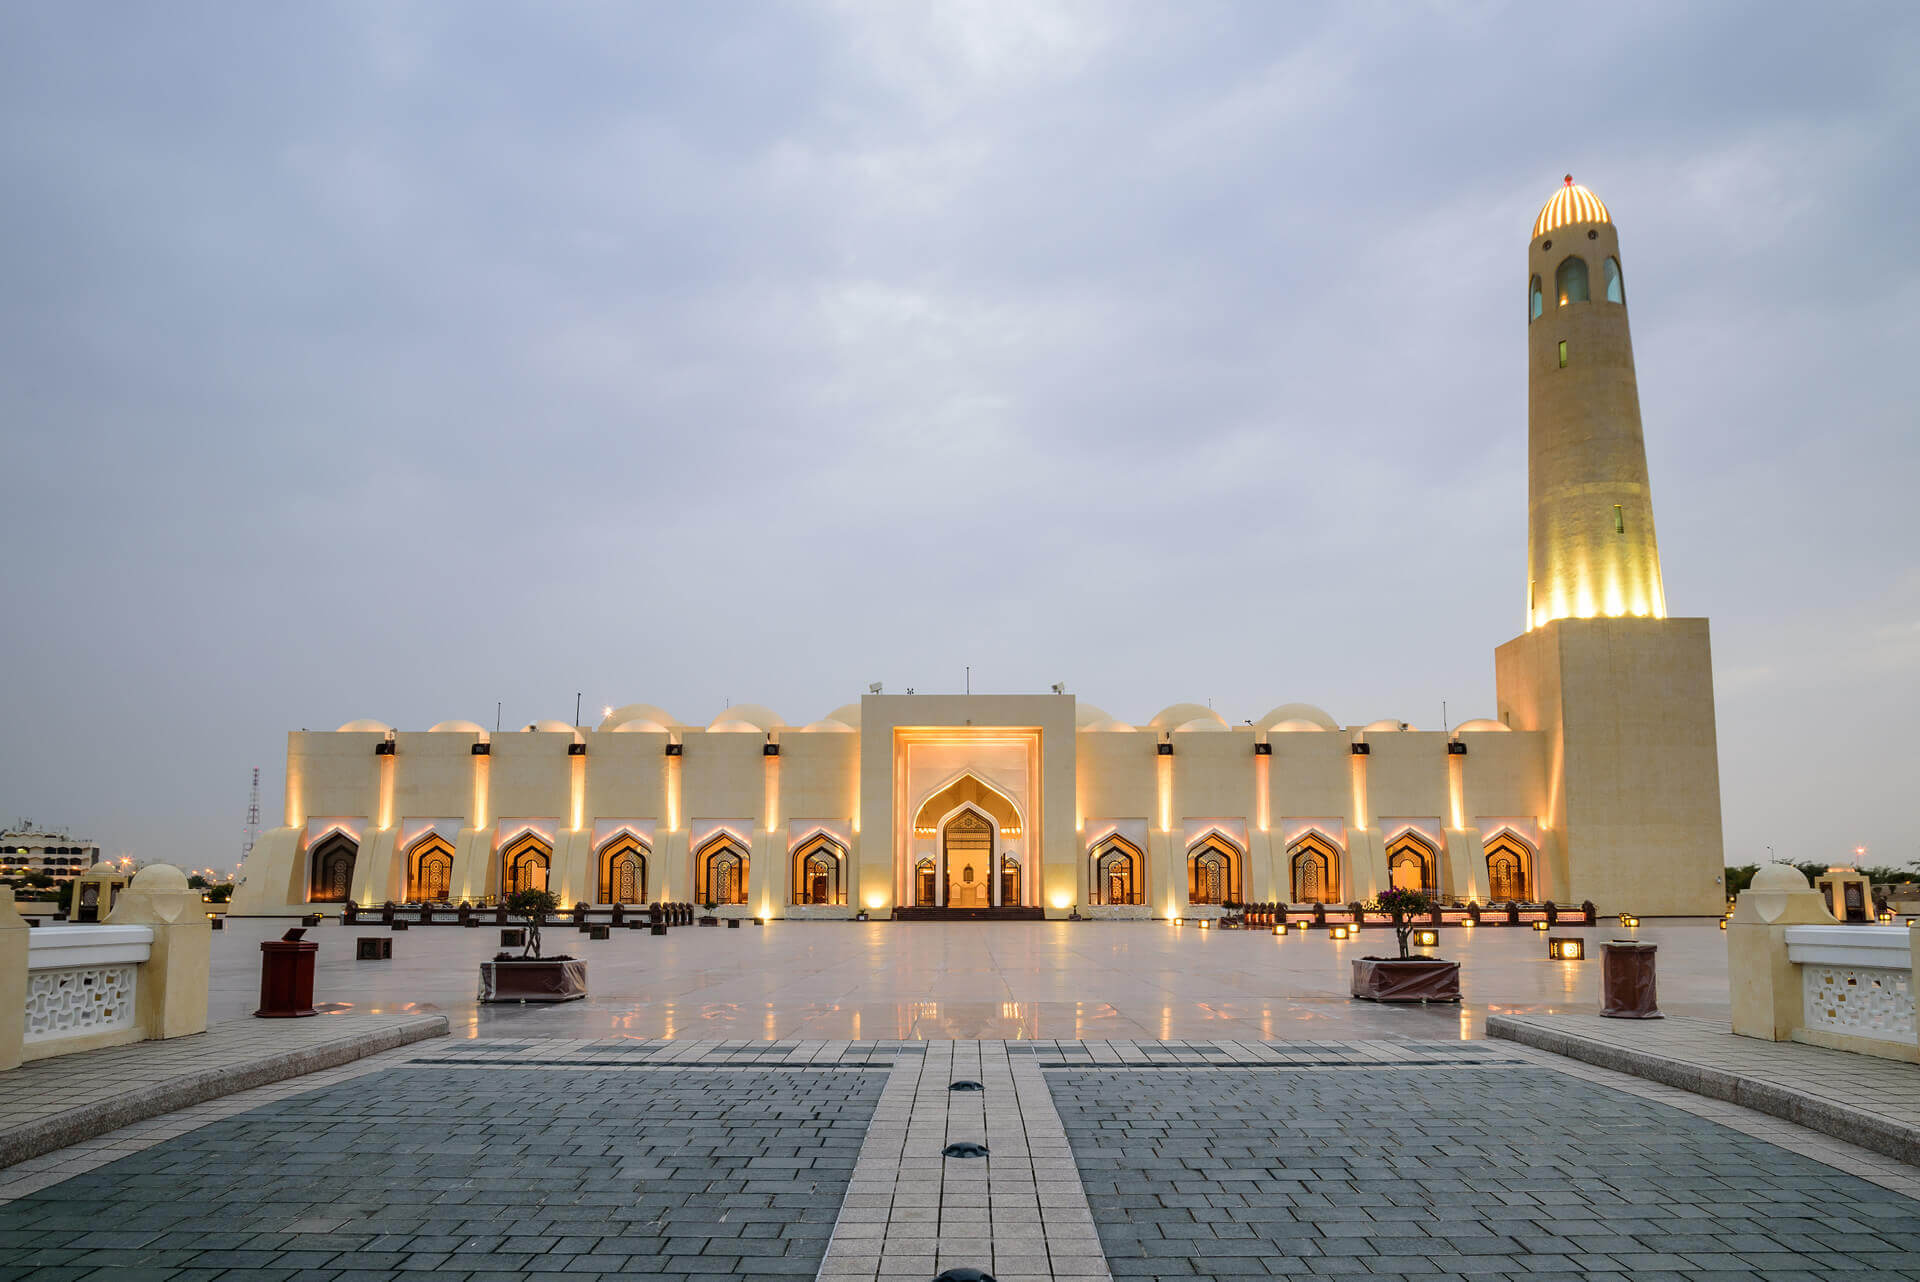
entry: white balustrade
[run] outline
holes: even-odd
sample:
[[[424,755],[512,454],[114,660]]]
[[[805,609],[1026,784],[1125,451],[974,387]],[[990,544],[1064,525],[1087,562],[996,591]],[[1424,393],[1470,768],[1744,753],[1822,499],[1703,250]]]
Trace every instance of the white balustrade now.
[[[1785,928],[1788,959],[1800,967],[1805,1027],[1857,1037],[1912,1046],[1917,1044],[1911,946],[1908,929],[1901,927],[1798,925]]]
[[[85,925],[39,928],[29,932],[24,1041],[28,1045],[134,1028],[139,968],[151,957],[154,935],[152,927],[136,925]]]

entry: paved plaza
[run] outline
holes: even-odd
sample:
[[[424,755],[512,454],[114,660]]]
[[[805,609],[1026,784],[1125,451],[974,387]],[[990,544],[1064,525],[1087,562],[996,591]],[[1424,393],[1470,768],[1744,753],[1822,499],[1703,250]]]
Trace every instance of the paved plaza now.
[[[594,997],[561,1006],[477,1006],[472,970],[499,946],[495,930],[322,927],[317,1000],[333,1013],[302,1021],[252,1021],[260,943],[286,923],[234,921],[214,942],[214,1024],[207,1034],[34,1064],[0,1078],[0,1127],[57,1125],[55,1065],[70,1065],[85,1110],[185,1080],[198,1103],[18,1161],[0,1173],[0,1278],[110,1282],[360,1282],[419,1273],[483,1282],[628,1276],[903,1281],[974,1267],[1004,1282],[1271,1276],[1388,1279],[1920,1279],[1920,1169],[1777,1117],[1483,1033],[1489,1016],[1590,1030],[1599,963],[1551,963],[1536,932],[1489,928],[1443,934],[1445,952],[1465,962],[1466,1005],[1380,1008],[1345,996],[1347,961],[1393,945],[1385,930],[1353,943],[1153,924],[836,925],[791,923],[593,940],[550,928],[547,949],[586,956]],[[1784,1047],[1725,1038],[1724,934],[1710,924],[1666,924],[1637,932],[1661,946],[1663,1024],[1599,1021],[1607,1037],[1673,1058],[1698,1042],[1730,1073],[1750,1061],[1776,1087],[1808,1092],[1825,1066]],[[1849,1089],[1906,1104],[1911,1066],[1846,1056]],[[393,962],[354,962],[352,939],[392,937]],[[1616,929],[1580,931],[1593,950]],[[219,1073],[236,1093],[211,1098]]]
[[[733,930],[678,927],[661,937],[625,929],[598,943],[571,927],[547,927],[545,950],[583,956],[589,964],[591,997],[562,1007],[484,1008],[475,1002],[477,964],[499,949],[498,928],[415,927],[404,932],[330,924],[307,933],[320,944],[316,1002],[361,1013],[444,1013],[458,1036],[536,1031],[544,1035],[777,1039],[1186,1038],[1265,1040],[1399,1036],[1442,1038],[1479,1036],[1488,1013],[1541,1013],[1598,1008],[1600,942],[1623,933],[1612,923],[1555,931],[1585,938],[1590,961],[1550,962],[1542,934],[1515,927],[1448,928],[1437,953],[1463,961],[1463,1005],[1389,1009],[1349,999],[1350,959],[1395,948],[1391,930],[1370,928],[1353,941],[1333,942],[1322,932],[1205,931],[1169,923],[849,923],[777,921]],[[1660,945],[1661,1007],[1674,1014],[1726,1018],[1726,936],[1710,921],[1644,925],[1632,936]],[[211,1019],[244,1017],[258,1005],[259,940],[278,937],[291,921],[237,918],[214,939]],[[392,962],[355,962],[354,938],[391,937]]]

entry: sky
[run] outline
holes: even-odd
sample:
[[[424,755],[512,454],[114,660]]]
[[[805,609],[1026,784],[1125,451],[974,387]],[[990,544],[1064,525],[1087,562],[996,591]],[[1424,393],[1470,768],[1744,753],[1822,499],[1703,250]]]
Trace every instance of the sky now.
[[[639,701],[701,724],[735,701],[810,722],[865,690],[1041,692],[1054,682],[1124,720],[1207,700],[1232,722],[1301,699],[1351,725],[1393,716],[1423,728],[1494,714],[1493,650],[1525,625],[1527,243],[1533,217],[1569,171],[1608,202],[1619,231],[1670,611],[1712,619],[1727,860],[1920,860],[1910,806],[1920,778],[1920,539],[1907,512],[1920,483],[1915,407],[1920,7],[1606,4],[1566,21],[1540,6],[1214,3],[206,4],[0,6],[0,481],[8,510],[0,551],[0,822],[26,816],[145,860],[233,865],[256,765],[268,827],[280,813],[286,732],[368,717],[413,730],[453,717],[509,726]]]

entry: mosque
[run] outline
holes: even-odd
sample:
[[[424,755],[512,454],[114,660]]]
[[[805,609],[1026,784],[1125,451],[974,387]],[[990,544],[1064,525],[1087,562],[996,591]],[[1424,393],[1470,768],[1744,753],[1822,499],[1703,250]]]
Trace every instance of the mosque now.
[[[1454,901],[1592,901],[1605,913],[1716,914],[1724,902],[1722,833],[1708,621],[1669,617],[1661,578],[1617,233],[1606,205],[1569,177],[1535,218],[1528,248],[1529,519],[1525,631],[1495,650],[1497,716],[1426,731],[1395,720],[1345,727],[1316,706],[1289,702],[1238,725],[1202,705],[1174,703],[1143,725],[1123,723],[1071,695],[870,695],[799,725],[759,706],[736,706],[699,725],[644,703],[612,709],[592,729],[546,720],[505,735],[456,719],[416,733],[368,720],[288,736],[284,825],[262,835],[244,865],[232,912],[268,916],[351,902],[486,901],[526,886],[549,887],[566,903],[714,902],[721,913],[823,918],[1204,916],[1239,901],[1352,902],[1392,885],[1424,887]]]

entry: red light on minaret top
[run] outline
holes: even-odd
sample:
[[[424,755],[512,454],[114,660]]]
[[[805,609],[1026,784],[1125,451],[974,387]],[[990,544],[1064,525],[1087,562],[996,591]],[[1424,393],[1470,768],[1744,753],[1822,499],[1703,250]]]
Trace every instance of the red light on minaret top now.
[[[1567,174],[1564,181],[1566,186],[1570,187],[1574,185],[1574,180],[1572,174]]]

